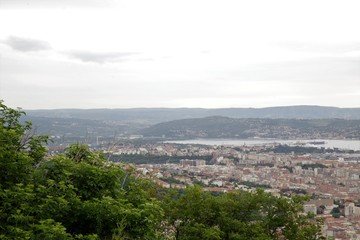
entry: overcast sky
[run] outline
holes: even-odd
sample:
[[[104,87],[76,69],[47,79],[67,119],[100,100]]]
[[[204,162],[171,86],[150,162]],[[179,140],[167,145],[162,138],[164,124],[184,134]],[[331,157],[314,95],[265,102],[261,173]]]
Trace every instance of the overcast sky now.
[[[282,0],[221,1],[203,0],[62,0],[0,0],[0,97],[8,106],[29,109],[76,108],[183,107],[201,107],[208,108],[231,107],[260,107],[294,105],[320,105],[344,107],[360,107],[360,1],[356,0]]]

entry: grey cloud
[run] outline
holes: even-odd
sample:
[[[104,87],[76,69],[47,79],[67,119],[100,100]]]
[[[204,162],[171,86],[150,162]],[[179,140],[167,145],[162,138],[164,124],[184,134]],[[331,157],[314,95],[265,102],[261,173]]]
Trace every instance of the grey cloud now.
[[[49,43],[41,40],[27,38],[23,38],[14,36],[10,36],[4,41],[2,42],[9,46],[13,49],[15,50],[24,52],[37,51],[47,50],[51,49],[51,47]]]
[[[5,8],[12,9],[26,9],[47,8],[45,9],[52,8],[93,8],[110,7],[115,4],[115,0],[60,0],[62,1],[56,0],[0,0],[0,8],[7,9]]]
[[[106,52],[98,53],[86,51],[70,51],[65,54],[69,56],[80,60],[84,62],[104,63],[109,62],[119,62],[124,61],[129,59],[127,57],[138,54],[139,53],[131,52]]]

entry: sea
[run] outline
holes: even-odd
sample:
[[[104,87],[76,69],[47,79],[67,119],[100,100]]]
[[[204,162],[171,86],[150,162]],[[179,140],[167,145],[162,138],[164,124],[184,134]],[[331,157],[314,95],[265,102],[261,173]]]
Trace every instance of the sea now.
[[[360,140],[345,140],[323,139],[296,140],[271,139],[263,139],[258,138],[254,139],[196,139],[184,140],[166,141],[167,143],[186,144],[193,144],[225,146],[240,146],[247,145],[245,146],[268,145],[279,144],[296,145],[308,147],[316,147],[321,148],[321,147],[333,149],[335,148],[342,149],[354,150],[356,151],[360,150]]]

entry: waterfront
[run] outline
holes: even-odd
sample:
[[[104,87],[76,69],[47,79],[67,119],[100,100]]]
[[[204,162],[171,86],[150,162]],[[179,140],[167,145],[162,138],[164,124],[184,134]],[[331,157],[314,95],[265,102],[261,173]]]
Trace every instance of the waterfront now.
[[[292,145],[299,145],[309,147],[318,147],[318,148],[322,147],[329,148],[333,149],[334,148],[355,150],[356,151],[360,150],[360,140],[346,140],[322,139],[294,140],[272,139],[191,139],[189,140],[167,141],[168,143],[187,144],[192,144],[215,145],[225,145],[240,146],[245,145],[249,146],[260,145],[285,144]],[[324,144],[310,144],[310,142],[322,142],[323,140]]]

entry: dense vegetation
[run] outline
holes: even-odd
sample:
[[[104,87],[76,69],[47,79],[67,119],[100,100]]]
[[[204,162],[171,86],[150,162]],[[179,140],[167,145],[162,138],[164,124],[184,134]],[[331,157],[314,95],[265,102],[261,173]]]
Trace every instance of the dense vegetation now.
[[[204,191],[199,187],[188,188],[184,191],[165,190],[147,180],[138,178],[134,170],[129,167],[119,166],[105,160],[100,154],[91,152],[86,145],[75,144],[68,147],[65,154],[48,157],[44,145],[48,141],[46,137],[33,135],[30,123],[20,124],[19,119],[23,112],[6,107],[1,101],[0,104],[0,239],[183,239],[226,239],[230,240],[251,239],[263,240],[272,239],[319,239],[320,223],[310,215],[302,213],[302,198],[297,197],[289,198],[275,197],[260,190],[256,192],[235,192],[216,195]]]
[[[21,112],[8,108],[2,104],[0,110],[0,204],[0,239],[141,239],[157,239],[159,230],[159,222],[163,217],[159,202],[152,198],[144,191],[140,180],[136,181],[125,171],[116,165],[106,162],[99,154],[93,153],[84,145],[71,145],[65,154],[50,158],[45,158],[45,149],[42,144],[46,142],[47,138],[31,135],[31,123],[26,123],[24,127],[18,122]]]
[[[291,146],[284,144],[280,144],[282,145],[277,145],[272,148],[269,148],[265,150],[262,150],[262,152],[284,153],[287,154],[293,153],[297,155],[305,154],[328,153],[335,153],[333,152],[340,153],[346,153],[353,154],[360,151],[351,150],[347,149],[336,149],[328,148],[320,147],[322,148],[303,146]]]
[[[178,163],[183,159],[196,160],[200,159],[205,160],[207,164],[211,164],[211,159],[212,161],[213,156],[209,155],[207,156],[159,156],[155,155],[127,154],[122,154],[120,155],[110,155],[110,160],[114,162],[123,162],[137,164],[157,164],[174,163]]]
[[[334,150],[332,149],[327,149],[314,147],[302,146],[291,146],[284,144],[280,145],[277,145],[272,148],[271,148],[264,150],[263,151],[263,152],[267,152],[282,153],[289,154],[293,153],[297,155],[306,154],[312,153],[311,154],[317,153],[321,153],[330,152],[330,151],[334,152]]]

